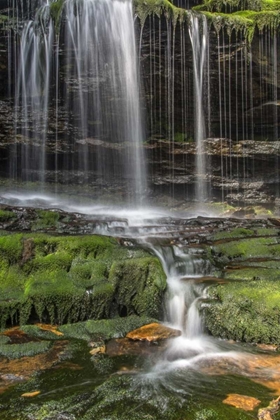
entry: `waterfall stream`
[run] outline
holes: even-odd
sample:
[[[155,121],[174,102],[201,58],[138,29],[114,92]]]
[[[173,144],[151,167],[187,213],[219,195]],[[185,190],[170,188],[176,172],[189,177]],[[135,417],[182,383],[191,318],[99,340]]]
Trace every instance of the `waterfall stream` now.
[[[20,37],[19,51],[15,71],[16,84],[15,89],[15,141],[10,162],[10,177],[31,181],[40,180],[43,186],[46,180],[48,166],[57,172],[61,167],[64,172],[64,182],[82,174],[82,181],[86,183],[91,179],[103,187],[113,179],[125,184],[125,193],[128,197],[128,201],[135,203],[141,200],[146,190],[146,173],[143,146],[143,133],[139,86],[139,81],[132,5],[132,1],[67,0],[64,5],[63,13],[65,24],[58,34],[51,16],[51,3],[47,0],[40,0],[33,18],[25,22]],[[58,163],[58,151],[69,151],[63,158],[63,162]],[[54,163],[48,156],[53,151],[56,155]],[[68,137],[69,131],[74,132],[74,136]],[[17,144],[19,138],[21,142],[20,151]],[[109,155],[105,153],[108,148],[111,150]],[[9,49],[11,58],[11,41]],[[52,139],[49,133],[54,133]]]

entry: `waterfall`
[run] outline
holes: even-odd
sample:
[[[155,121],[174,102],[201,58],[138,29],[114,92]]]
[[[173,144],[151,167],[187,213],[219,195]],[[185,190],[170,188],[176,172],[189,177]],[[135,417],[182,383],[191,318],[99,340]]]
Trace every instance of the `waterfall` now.
[[[18,69],[16,80],[15,114],[15,124],[16,142],[19,137],[22,141],[21,158],[22,178],[28,181],[33,180],[33,171],[39,171],[39,179],[43,184],[45,173],[45,163],[46,143],[48,127],[48,121],[50,86],[50,80],[52,61],[52,50],[54,35],[54,28],[50,16],[49,1],[41,0],[34,19],[25,23],[21,36]],[[15,152],[12,162],[11,173],[17,175],[17,164],[18,158]]]
[[[20,177],[29,181],[38,179],[44,184],[48,167],[47,154],[50,150],[56,153],[55,161],[49,164],[58,171],[58,150],[67,151],[62,164],[63,182],[71,181],[71,173],[76,172],[82,174],[81,182],[86,183],[90,180],[103,185],[111,179],[122,182],[125,186],[127,195],[135,202],[142,197],[146,189],[146,176],[143,146],[143,134],[139,86],[139,79],[132,7],[132,1],[90,0],[66,0],[63,7],[60,33],[55,35],[54,23],[51,18],[51,5],[48,0],[40,0],[34,19],[27,21],[24,26],[20,38],[18,67],[16,71],[16,88],[15,99],[16,117],[15,121],[16,143],[19,138],[22,144],[20,164],[16,146],[11,161],[11,175]]]
[[[203,105],[204,95],[203,89],[205,74],[207,54],[208,34],[207,21],[204,15],[200,17],[190,14],[190,20],[189,33],[191,41],[193,54],[194,91],[195,93],[195,127],[194,131],[197,148],[196,159],[196,175],[197,179],[196,188],[196,197],[200,203],[207,198],[206,183],[206,161],[204,143],[206,137],[204,113]],[[200,18],[202,21],[202,34],[200,34]]]
[[[132,9],[132,1],[67,0],[65,7],[65,13],[67,20],[64,35],[67,53],[67,65],[69,69],[66,76],[67,94],[67,102],[70,109],[74,111],[79,125],[81,141],[85,146],[80,158],[79,169],[86,171],[90,169],[92,165],[88,158],[88,150],[90,146],[98,141],[106,141],[124,145],[124,156],[121,163],[121,167],[113,171],[113,175],[124,177],[136,195],[142,195],[146,187],[143,151],[142,147],[143,137],[139,96],[139,81]],[[98,157],[98,174],[106,178],[108,169]]]

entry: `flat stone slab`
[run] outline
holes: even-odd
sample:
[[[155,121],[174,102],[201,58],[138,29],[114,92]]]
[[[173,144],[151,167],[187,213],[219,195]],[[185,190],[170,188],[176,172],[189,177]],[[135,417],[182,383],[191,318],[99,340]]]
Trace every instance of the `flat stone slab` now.
[[[254,410],[260,403],[261,401],[253,397],[237,394],[229,394],[225,400],[223,400],[223,403],[234,406],[234,407],[244,409],[242,410],[249,411]]]
[[[153,342],[163,340],[180,336],[181,335],[181,331],[168,327],[158,323],[151,323],[128,333],[126,337],[132,340],[135,340]]]

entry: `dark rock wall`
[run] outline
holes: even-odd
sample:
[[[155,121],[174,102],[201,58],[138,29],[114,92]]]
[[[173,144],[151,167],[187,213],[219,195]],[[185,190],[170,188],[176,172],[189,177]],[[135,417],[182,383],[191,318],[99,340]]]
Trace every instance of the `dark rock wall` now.
[[[266,28],[261,32],[256,30],[251,45],[247,44],[242,33],[221,28],[218,36],[215,27],[209,26],[209,46],[204,74],[204,106],[206,133],[208,138],[233,139],[224,148],[225,140],[209,141],[206,146],[209,189],[211,196],[223,194],[230,201],[245,199],[249,187],[254,180],[263,182],[254,189],[256,200],[269,202],[277,195],[279,179],[278,158],[279,148],[271,146],[265,155],[260,152],[260,140],[268,143],[279,139],[280,60],[280,33]],[[151,186],[155,192],[159,189],[169,194],[179,193],[191,195],[195,181],[194,106],[194,83],[192,46],[188,30],[188,19],[184,22],[172,19],[164,11],[159,18],[156,14],[148,15],[143,26],[137,18],[135,22],[139,51],[139,66],[142,83],[141,93],[143,114],[145,119],[147,143],[145,147]],[[59,53],[61,65],[59,76],[59,107],[56,111],[56,80],[54,75],[51,87],[46,159],[47,181],[79,182],[79,158],[86,146],[93,169],[87,180],[92,183],[98,174],[98,160],[108,166],[107,183],[117,173],[124,147],[115,148],[106,143],[89,140],[86,145],[81,139],[78,127],[79,123],[66,106],[64,99],[66,65],[64,61],[65,50],[62,42]],[[18,59],[20,33],[24,19],[34,16],[36,1],[18,1],[16,13],[10,7],[12,2],[1,0],[0,5],[0,19],[3,23],[0,30],[0,176],[11,176],[11,156],[16,161],[15,168],[21,173],[21,157],[26,147],[38,149],[38,145],[28,145],[28,140],[15,131],[14,97],[16,68]],[[193,7],[197,2],[178,0],[178,6]],[[247,153],[248,145],[241,140],[256,140],[248,147],[251,153]],[[239,149],[238,156],[231,153],[234,146]]]

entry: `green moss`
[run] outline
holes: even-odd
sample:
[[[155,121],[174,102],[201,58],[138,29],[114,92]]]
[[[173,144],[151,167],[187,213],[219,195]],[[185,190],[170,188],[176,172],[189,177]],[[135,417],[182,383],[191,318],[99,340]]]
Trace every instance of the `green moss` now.
[[[89,318],[98,319],[116,316],[120,314],[130,314],[160,316],[162,303],[163,292],[166,286],[165,277],[159,262],[155,257],[151,257],[146,251],[134,248],[130,249],[120,246],[116,240],[111,238],[94,236],[53,236],[36,233],[24,235],[8,235],[0,237],[1,254],[0,259],[0,291],[2,298],[0,302],[0,323],[3,329],[7,322],[27,324],[33,312],[40,322],[48,322],[61,324],[67,322],[75,322]]]
[[[37,338],[45,340],[57,340],[65,338],[63,337],[65,336],[58,335],[52,332],[52,331],[41,329],[39,326],[35,325],[22,325],[21,327],[21,331],[22,331],[27,335],[30,337]]]
[[[147,257],[149,258],[135,259],[118,262],[113,264],[109,274],[109,280],[115,287],[115,292],[114,296],[121,308],[125,308],[128,315],[136,314],[139,315],[148,315],[160,319],[162,315],[162,308],[163,294],[166,287],[166,277],[161,266],[159,261],[153,257]]]
[[[10,342],[10,338],[9,337],[4,335],[0,335],[0,345],[2,345],[6,344]]]
[[[214,264],[215,265],[224,265],[232,261],[244,261],[249,258],[265,258],[280,259],[280,245],[277,241],[277,238],[271,237],[265,238],[255,238],[235,240],[228,242],[215,245],[211,247],[211,252],[208,253],[209,257]]]
[[[0,223],[2,223],[6,221],[10,221],[11,219],[16,218],[16,215],[11,211],[5,210],[1,210],[0,208]]]
[[[215,234],[210,238],[215,241],[223,239],[227,239],[240,238],[249,236],[253,236],[255,232],[251,229],[242,228],[238,228],[228,231],[222,231]]]
[[[21,257],[23,248],[22,239],[23,238],[22,234],[13,234],[15,235],[10,235],[0,236],[0,244],[1,254],[0,258],[2,262],[6,261],[10,264],[18,263]]]
[[[50,13],[53,20],[56,28],[59,28],[61,17],[63,11],[64,3],[65,5],[65,0],[53,0],[53,1],[50,6]]]
[[[204,309],[206,326],[213,335],[225,338],[248,342],[256,342],[280,344],[280,330],[279,326],[280,310],[280,283],[267,280],[260,280],[258,281],[250,281],[245,283],[235,282],[224,285],[220,285],[212,289],[211,294],[217,301]]]
[[[225,272],[223,277],[226,279],[235,280],[264,280],[269,279],[270,281],[273,280],[278,280],[280,279],[280,275],[279,262],[278,263],[278,267],[274,269],[262,267],[239,267],[236,269],[231,269]]]
[[[32,230],[43,230],[47,228],[56,227],[58,223],[60,216],[60,215],[57,211],[41,210],[37,210],[38,219],[35,222],[32,227]]]
[[[0,344],[0,355],[6,357],[10,359],[18,359],[25,356],[33,356],[42,353],[44,353],[49,350],[51,346],[51,342],[45,341],[41,341],[43,342],[32,342],[17,344]]]
[[[155,318],[133,316],[124,317],[104,320],[96,320],[98,321],[90,320],[70,325],[64,325],[59,327],[59,331],[60,331],[64,334],[64,338],[76,338],[88,341],[93,340],[104,340],[106,341],[113,338],[118,338],[125,337],[127,333],[142,326],[150,323],[155,322]]]
[[[177,21],[183,21],[187,19],[188,15],[185,9],[182,9],[175,6],[170,1],[166,0],[134,0],[134,6],[136,15],[138,16],[142,25],[144,25],[145,21],[147,17],[154,14],[160,17],[163,13],[167,18],[172,20],[174,25],[176,25]]]

